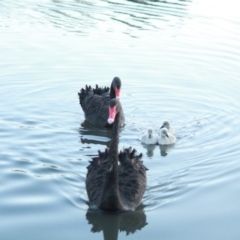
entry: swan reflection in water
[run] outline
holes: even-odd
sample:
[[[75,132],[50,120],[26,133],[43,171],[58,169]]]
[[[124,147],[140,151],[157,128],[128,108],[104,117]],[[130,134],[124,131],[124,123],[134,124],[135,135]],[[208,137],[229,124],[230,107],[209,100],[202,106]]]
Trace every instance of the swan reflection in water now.
[[[159,145],[160,147],[160,152],[161,156],[164,156],[162,157],[167,156],[168,152],[167,154],[168,145]]]
[[[160,149],[160,153],[162,157],[163,155],[163,157],[167,156],[168,152],[168,150],[172,149],[173,147],[174,149],[174,145],[159,145]]]
[[[143,147],[147,150],[146,154],[148,157],[152,157],[154,154],[154,149],[155,149],[157,145],[153,144],[147,145],[144,144]]]
[[[89,210],[86,214],[86,218],[88,221],[88,223],[92,225],[91,232],[95,233],[103,231],[104,239],[105,240],[117,240],[118,238],[118,233],[119,231],[124,232],[126,232],[126,235],[133,234],[138,230],[140,230],[146,226],[147,224],[146,220],[146,216],[143,210],[143,205],[141,205],[134,211],[127,211],[115,213],[106,212],[94,210]]]
[[[84,120],[79,128],[79,130],[80,140],[82,144],[99,144],[104,146],[109,147],[110,145],[112,134],[112,129],[108,128],[100,128],[89,123],[88,121]],[[122,127],[118,130],[121,132],[123,127]]]
[[[168,152],[168,150],[174,147],[173,145],[156,145],[150,144],[152,145],[143,145],[143,149],[144,147],[147,151],[146,150],[146,155],[149,157],[153,157],[156,146],[158,148],[159,146],[160,151],[160,155],[163,157],[167,156]]]
[[[81,125],[80,129],[79,127],[80,140],[82,144],[98,144],[103,145],[107,147],[109,147],[111,139],[111,129],[105,128],[100,128],[93,125],[87,121],[85,120]]]
[[[167,156],[169,148],[170,149],[174,147],[171,145],[143,145],[143,146],[147,151],[146,150],[146,155],[149,157],[153,157],[156,146],[158,148],[159,146],[160,151],[160,155],[163,157]]]

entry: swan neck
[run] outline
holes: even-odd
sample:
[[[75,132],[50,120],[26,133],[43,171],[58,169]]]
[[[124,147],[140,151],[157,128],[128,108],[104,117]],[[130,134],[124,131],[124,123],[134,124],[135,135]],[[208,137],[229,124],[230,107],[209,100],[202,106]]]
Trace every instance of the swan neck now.
[[[110,99],[116,98],[115,90],[113,86],[113,84],[111,84],[110,91]]]
[[[120,117],[120,113],[118,112],[115,118],[115,120],[113,124],[112,135],[112,139],[110,144],[109,153],[109,163],[108,172],[106,175],[104,189],[101,201],[101,206],[100,204],[101,209],[109,211],[119,211],[123,210],[123,207],[120,198],[119,194],[118,181],[118,149],[119,137]]]
[[[113,124],[112,133],[112,137],[109,149],[110,155],[110,157],[116,160],[117,163],[118,157],[118,152],[119,136],[120,120],[120,112],[118,112],[115,117],[114,123]]]
[[[118,189],[118,151],[119,137],[120,119],[120,112],[118,112],[115,117],[115,120],[113,124],[112,133],[112,137],[109,149],[110,164],[111,164],[112,169],[111,174],[112,172],[112,179],[114,186],[115,184],[116,189]]]

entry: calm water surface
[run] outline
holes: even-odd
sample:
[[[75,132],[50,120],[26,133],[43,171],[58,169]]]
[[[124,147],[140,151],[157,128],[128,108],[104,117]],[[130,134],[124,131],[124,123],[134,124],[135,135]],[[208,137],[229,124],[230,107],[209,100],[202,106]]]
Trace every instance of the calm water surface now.
[[[3,0],[0,4],[0,137],[0,183],[0,210],[1,216],[0,231],[1,239],[72,239],[157,239],[225,239],[240,239],[240,174],[239,149],[240,133],[239,121],[240,109],[240,10],[238,1],[197,0],[147,1],[59,0],[23,1]],[[132,146],[144,155],[143,159],[148,170],[148,184],[142,206],[134,213],[111,214],[88,211],[87,198],[85,187],[86,167],[94,154],[108,146],[111,134],[109,130],[80,125],[85,118],[78,102],[77,91],[87,84],[109,86],[114,75],[121,77],[123,84],[121,101],[126,115],[126,126],[121,130],[120,147]],[[174,146],[163,148],[157,145],[148,147],[141,144],[138,138],[147,127],[152,126],[156,132],[167,118],[175,128],[177,141]]]

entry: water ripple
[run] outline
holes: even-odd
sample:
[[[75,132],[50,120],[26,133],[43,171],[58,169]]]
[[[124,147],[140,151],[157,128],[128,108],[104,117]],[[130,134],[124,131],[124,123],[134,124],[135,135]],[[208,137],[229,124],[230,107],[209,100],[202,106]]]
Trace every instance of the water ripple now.
[[[172,229],[173,219],[166,225],[165,221],[170,209],[181,211],[183,201],[192,213],[188,220],[197,219],[203,222],[206,216],[200,217],[189,197],[194,195],[193,202],[207,197],[206,203],[201,210],[209,206],[209,213],[216,224],[221,219],[227,220],[228,227],[234,225],[233,211],[239,219],[238,208],[239,152],[239,79],[240,33],[238,8],[233,7],[233,1],[223,2],[214,0],[188,1],[173,0],[169,1],[130,1],[116,0],[108,1],[52,0],[32,1],[28,0],[20,1],[5,0],[0,2],[1,21],[0,26],[1,43],[0,48],[4,60],[0,64],[1,75],[0,102],[0,159],[1,173],[0,177],[1,209],[6,239],[11,231],[28,233],[33,227],[35,233],[28,239],[42,238],[42,232],[58,234],[76,232],[84,233],[83,238],[91,239],[87,229],[89,223],[94,231],[107,227],[101,222],[107,219],[104,214],[87,212],[87,195],[85,187],[86,168],[92,157],[109,145],[112,131],[91,126],[83,122],[84,115],[79,105],[77,95],[78,90],[86,84],[109,85],[112,77],[118,74],[123,81],[122,103],[126,118],[126,126],[121,129],[119,148],[131,146],[143,155],[143,161],[147,168],[148,185],[141,208],[138,212],[124,216],[117,215],[111,219],[118,224],[112,224],[116,231],[121,230],[134,233],[146,225],[146,213],[150,222],[141,234],[145,231],[153,232],[160,227],[159,219],[163,218],[163,226]],[[165,119],[170,121],[175,129],[177,141],[173,146],[144,146],[139,140],[139,136],[150,124],[157,131]],[[189,224],[183,225],[182,214],[177,213],[174,218],[182,230],[189,229]],[[139,225],[129,229],[118,221],[124,220],[136,223],[135,218],[139,218]],[[230,206],[232,212],[225,214],[221,212]],[[39,225],[50,228],[41,232]],[[12,239],[28,237],[20,235]],[[150,228],[157,222],[158,226]],[[71,239],[76,239],[77,233]],[[55,236],[46,238],[60,238]],[[144,235],[139,237],[145,239]]]

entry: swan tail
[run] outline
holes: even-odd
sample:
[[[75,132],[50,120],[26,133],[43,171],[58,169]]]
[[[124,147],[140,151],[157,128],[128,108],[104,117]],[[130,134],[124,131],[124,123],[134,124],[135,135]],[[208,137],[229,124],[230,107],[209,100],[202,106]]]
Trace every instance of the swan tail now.
[[[104,152],[103,150],[102,153],[99,149],[98,152],[98,156],[94,157],[93,156],[91,161],[88,162],[91,163],[87,166],[88,172],[94,171],[100,167],[105,167],[105,165],[106,165],[109,153],[109,149],[106,148]]]
[[[108,113],[109,93],[109,88],[105,87],[103,88],[99,88],[97,84],[95,89],[90,86],[85,85],[87,86],[86,87],[81,89],[78,93],[79,101],[85,116],[86,121],[87,120],[94,125],[100,126],[104,127],[107,123]]]
[[[84,89],[83,87],[78,93],[80,106],[81,105],[83,108],[85,98],[90,95],[93,94],[95,94],[101,96],[105,94],[108,94],[109,92],[109,87],[99,87],[97,84],[95,88],[93,88],[89,85],[90,86],[86,85]]]
[[[137,206],[141,203],[142,197],[146,189],[146,171],[148,170],[143,164],[142,159],[141,161],[142,155],[143,154],[137,154],[137,153],[136,149],[132,149],[130,146],[130,148],[122,149],[124,150],[120,152],[119,157],[120,164],[119,171],[119,190],[123,199],[123,201],[127,205],[126,209],[136,209]]]
[[[98,95],[102,95],[109,92],[109,87],[98,87],[98,86],[97,84],[95,90],[93,87],[93,93]]]
[[[93,93],[92,87],[89,85],[90,86],[86,85],[84,89],[83,87],[80,91],[79,93],[78,91],[79,101],[80,104],[83,108],[84,106],[84,101],[85,99],[88,95]]]
[[[139,169],[143,168],[145,170],[149,170],[143,165],[143,161],[141,161],[143,155],[141,152],[138,156],[137,154],[137,150],[136,149],[132,149],[132,147],[128,147],[130,148],[124,148],[121,152],[120,150],[119,156],[119,160],[122,166],[128,166],[130,165],[134,167],[135,168]]]

